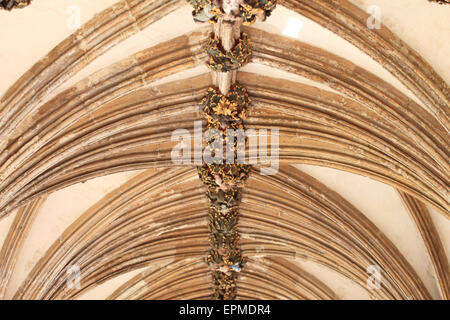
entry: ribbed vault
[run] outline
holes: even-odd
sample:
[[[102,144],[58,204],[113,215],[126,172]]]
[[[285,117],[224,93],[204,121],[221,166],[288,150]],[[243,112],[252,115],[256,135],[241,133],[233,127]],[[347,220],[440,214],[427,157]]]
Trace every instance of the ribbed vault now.
[[[69,101],[61,102],[63,109],[59,113],[54,109],[42,118],[41,131],[29,133],[35,135],[24,148],[24,157],[20,158],[21,150],[15,150],[14,156],[5,162],[5,174],[15,168],[10,177],[3,180],[3,203],[13,209],[26,196],[31,197],[50,188],[61,187],[97,175],[147,166],[162,166],[171,164],[170,153],[175,143],[171,141],[172,131],[178,128],[192,129],[195,120],[200,120],[197,103],[211,80],[208,75],[156,87],[152,90],[145,89],[132,91],[111,102],[111,95],[98,102],[100,106],[90,111],[79,104],[80,112]],[[348,99],[307,86],[290,83],[286,81],[242,74],[240,81],[249,87],[250,96],[255,99],[255,106],[250,112],[255,115],[248,120],[249,128],[263,128],[269,124],[280,128],[280,161],[295,163],[302,162],[337,167],[341,169],[367,175],[414,194],[448,215],[447,164],[432,159],[422,140],[411,139],[411,125],[402,133],[396,121],[389,122],[371,109]],[[433,148],[435,154],[447,152],[445,145]],[[372,119],[377,119],[386,126],[374,127]],[[272,115],[281,110],[285,116],[281,117]],[[55,108],[55,100],[47,104]],[[52,173],[59,178],[52,181]],[[112,87],[108,91],[119,92]],[[56,157],[55,150],[59,151]]]

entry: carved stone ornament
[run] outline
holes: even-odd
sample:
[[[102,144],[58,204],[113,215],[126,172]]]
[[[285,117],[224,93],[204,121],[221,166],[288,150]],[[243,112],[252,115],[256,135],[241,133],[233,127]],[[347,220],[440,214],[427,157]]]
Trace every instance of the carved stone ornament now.
[[[219,17],[225,14],[237,16],[240,16],[244,25],[248,25],[252,24],[258,20],[263,21],[268,17],[276,6],[276,0],[238,0],[238,8],[232,8],[229,0],[186,0],[194,7],[193,14],[194,20],[198,22],[205,22],[216,23]]]
[[[29,5],[30,5],[32,0],[1,0],[0,3],[0,9],[12,10],[13,9],[20,8],[18,9],[23,8]]]
[[[219,39],[218,39],[212,34],[209,42],[205,50],[210,57],[207,66],[214,71],[221,72],[227,72],[238,69],[248,62],[251,55],[251,51],[247,35],[245,33],[241,33],[241,35],[232,49],[228,51],[224,50]]]
[[[427,1],[434,2],[440,4],[450,4],[450,0],[429,0]]]
[[[210,205],[209,209],[210,249],[206,260],[213,273],[213,286],[215,299],[228,300],[236,298],[236,277],[245,264],[239,245],[239,235],[236,229],[238,218],[238,207],[241,196],[241,190],[249,175],[251,167],[237,162],[237,140],[232,143],[234,158],[234,163],[221,164],[211,163],[206,163],[198,167],[199,178],[207,188],[207,195]],[[226,139],[226,129],[243,129],[243,121],[247,116],[247,111],[250,101],[246,89],[238,85],[234,85],[226,96],[221,94],[217,88],[209,88],[205,97],[202,102],[203,113],[206,120],[208,129],[215,129],[219,131],[223,139]],[[212,146],[214,138],[206,136],[204,142],[205,148],[210,152],[216,152]]]

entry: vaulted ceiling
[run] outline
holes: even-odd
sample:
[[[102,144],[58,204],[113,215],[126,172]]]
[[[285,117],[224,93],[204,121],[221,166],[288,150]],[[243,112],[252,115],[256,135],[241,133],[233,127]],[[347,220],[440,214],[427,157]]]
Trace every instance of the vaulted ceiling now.
[[[182,127],[193,133],[195,120],[202,120],[199,103],[214,80],[205,62],[204,48],[212,26],[193,23],[190,6],[183,0],[97,0],[35,0],[28,8],[0,12],[1,69],[0,88],[0,268],[0,299],[207,299],[212,297],[211,276],[204,260],[208,247],[208,202],[194,166],[175,166],[171,160],[172,132]],[[243,191],[238,230],[242,251],[248,260],[237,281],[239,299],[450,299],[449,257],[450,253],[449,153],[450,73],[450,41],[444,41],[449,32],[450,6],[434,4],[423,0],[353,0],[313,1],[281,0],[267,21],[243,28],[251,40],[252,60],[237,73],[237,81],[248,89],[252,102],[245,128],[279,128],[280,167],[276,176],[261,175],[255,166]],[[369,6],[380,9],[382,29],[368,29]],[[82,274],[79,288],[67,287],[70,266],[78,266]],[[368,286],[371,265],[381,269],[381,288]],[[79,12],[82,27],[73,26]]]

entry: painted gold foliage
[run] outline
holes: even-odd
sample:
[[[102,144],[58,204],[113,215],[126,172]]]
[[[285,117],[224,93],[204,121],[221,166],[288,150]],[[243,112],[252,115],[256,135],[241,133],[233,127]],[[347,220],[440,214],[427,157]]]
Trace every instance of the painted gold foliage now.
[[[251,55],[251,50],[249,45],[248,36],[244,33],[242,33],[240,38],[237,41],[234,47],[229,51],[225,51],[222,46],[219,39],[211,35],[210,40],[205,50],[210,57],[207,66],[214,71],[223,72],[227,72],[238,69],[248,62]]]
[[[219,296],[225,297],[224,301],[225,300],[232,300],[235,295],[236,287],[235,276],[233,275],[228,275],[221,272],[214,272],[213,278],[214,278],[213,284],[216,289],[217,295],[216,293],[216,298],[219,298]]]
[[[239,245],[239,235],[236,229],[238,221],[238,207],[241,197],[241,190],[250,173],[250,165],[238,163],[237,152],[237,140],[231,144],[235,162],[229,163],[205,163],[198,168],[199,177],[207,188],[207,195],[210,204],[209,211],[210,244],[211,248],[206,259],[209,266],[213,271],[213,283],[215,299],[228,300],[236,298],[236,278],[245,263]],[[250,101],[246,89],[236,84],[226,96],[222,95],[216,88],[209,88],[205,97],[202,102],[203,113],[207,121],[207,129],[217,129],[225,139],[227,129],[243,129],[243,121],[246,117]],[[206,149],[211,146],[211,140],[207,135],[204,142]],[[208,150],[212,152],[217,150]]]
[[[32,0],[1,0],[0,3],[0,9],[13,10],[11,9],[19,8],[23,8],[29,5],[30,5]]]
[[[243,24],[248,25],[252,24],[259,18],[262,22],[268,17],[276,6],[276,0],[239,0],[239,13],[236,15],[241,17]],[[221,8],[221,0],[186,0],[194,7],[193,14],[194,20],[200,22],[205,22],[216,23],[219,17],[225,14]]]

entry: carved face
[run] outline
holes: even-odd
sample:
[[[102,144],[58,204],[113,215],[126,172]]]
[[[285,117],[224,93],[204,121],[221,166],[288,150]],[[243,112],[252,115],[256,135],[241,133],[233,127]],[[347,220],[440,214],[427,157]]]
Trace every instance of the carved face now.
[[[231,14],[235,15],[239,13],[239,0],[222,0],[222,8],[226,14]]]

